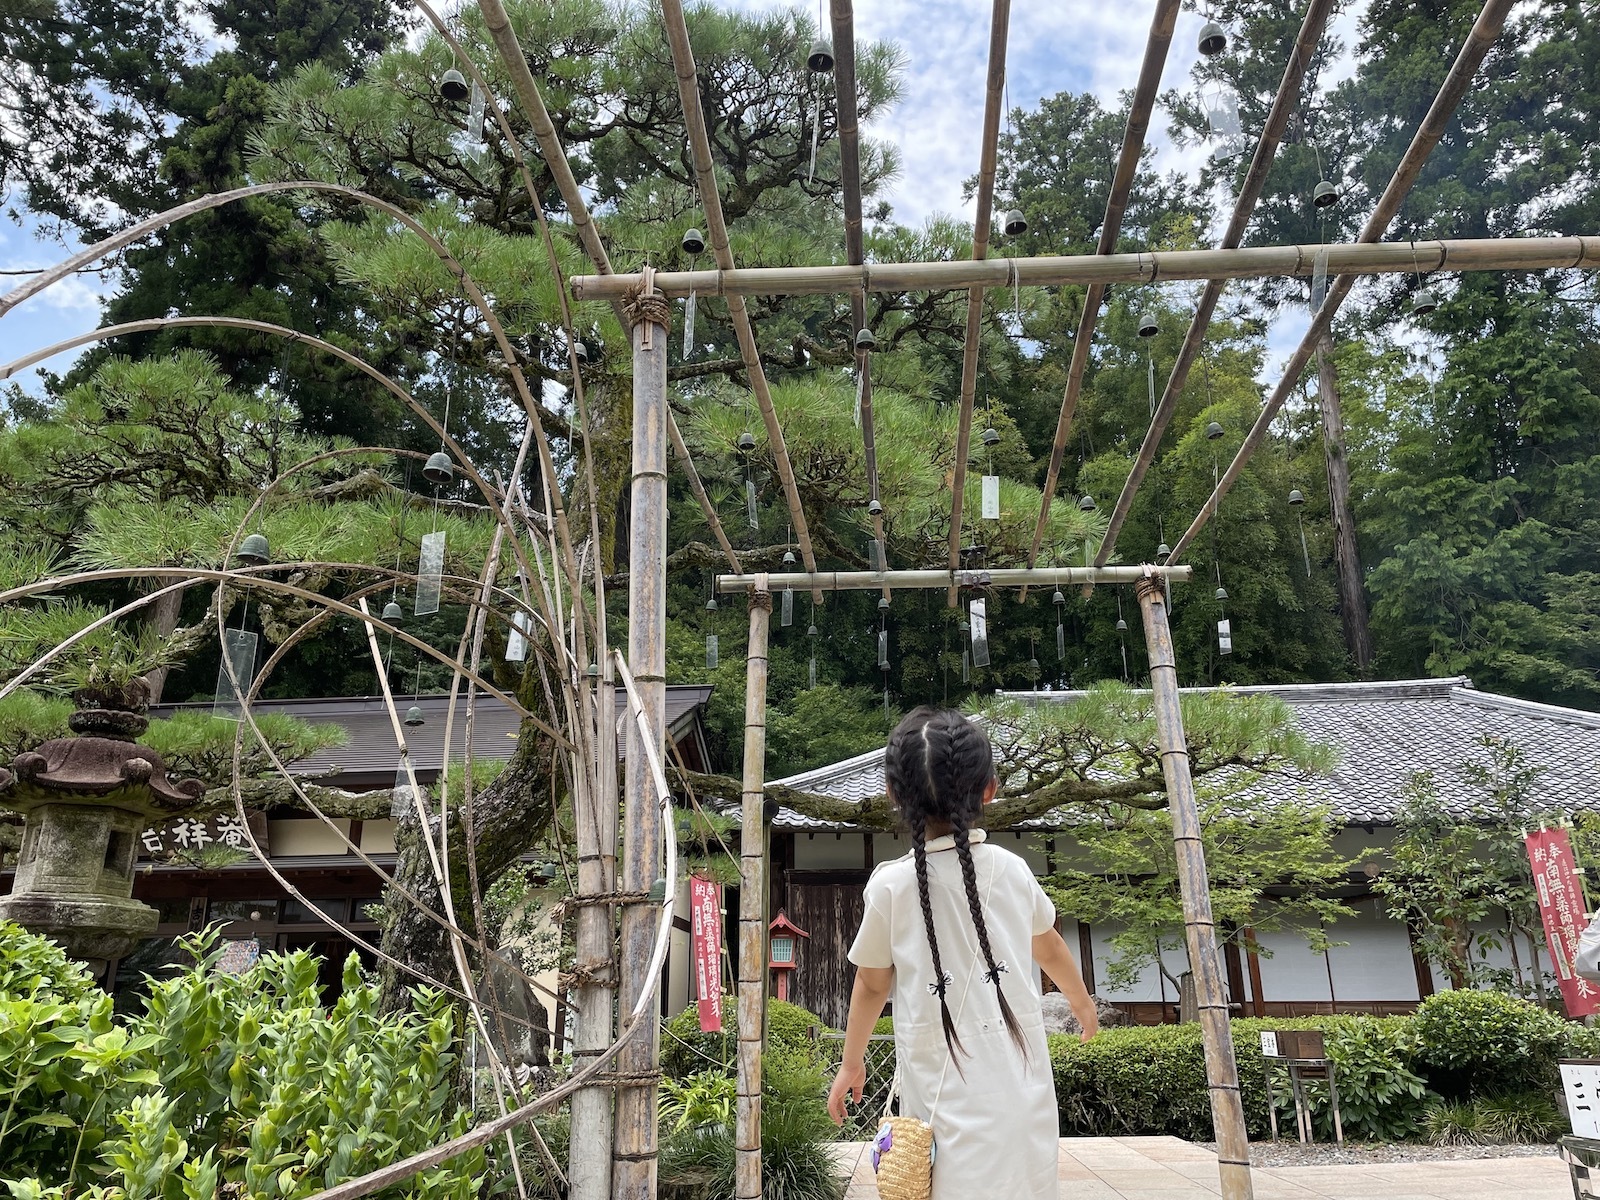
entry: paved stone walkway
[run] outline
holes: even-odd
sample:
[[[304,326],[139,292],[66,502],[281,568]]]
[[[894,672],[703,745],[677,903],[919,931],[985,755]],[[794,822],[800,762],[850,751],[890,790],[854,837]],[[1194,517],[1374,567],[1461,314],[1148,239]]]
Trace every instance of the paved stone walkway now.
[[[1554,1156],[1253,1169],[1255,1200],[1570,1200],[1572,1193],[1566,1166]],[[1062,1139],[1059,1173],[1061,1200],[1211,1200],[1221,1194],[1214,1153],[1174,1137]],[[846,1200],[877,1200],[871,1161],[864,1144],[838,1146],[840,1165],[852,1173]]]

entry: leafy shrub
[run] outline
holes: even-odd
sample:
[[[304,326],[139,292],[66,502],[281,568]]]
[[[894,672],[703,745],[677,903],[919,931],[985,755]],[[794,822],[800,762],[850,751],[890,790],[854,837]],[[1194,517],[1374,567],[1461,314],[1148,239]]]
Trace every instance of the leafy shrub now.
[[[734,1077],[719,1070],[711,1070],[697,1073],[680,1082],[667,1078],[662,1079],[659,1103],[659,1118],[664,1137],[685,1131],[722,1126],[733,1120],[736,1112],[737,1082]]]
[[[1429,1106],[1424,1115],[1424,1130],[1429,1141],[1437,1145],[1460,1146],[1480,1144],[1485,1141],[1483,1117],[1476,1105],[1469,1101],[1439,1099]]]
[[[377,989],[363,982],[354,956],[345,964],[345,994],[331,1008],[320,1003],[317,960],[305,952],[266,955],[240,977],[215,971],[222,950],[212,935],[183,942],[197,964],[182,975],[154,984],[144,1016],[114,1024],[110,997],[96,989],[69,1004],[47,998],[0,998],[0,1081],[0,1102],[7,1106],[0,1138],[0,1176],[34,1195],[65,1187],[75,1194],[105,1182],[132,1200],[246,1194],[298,1200],[465,1131],[470,1119],[450,1099],[454,1017],[443,995],[418,988],[411,1012],[379,1014]],[[473,1198],[485,1159],[477,1150],[417,1179],[411,1196]],[[4,975],[47,952],[7,933]]]
[[[1552,1143],[1567,1127],[1561,1110],[1549,1093],[1533,1091],[1481,1098],[1476,1103],[1484,1133],[1493,1141],[1508,1143]]]
[[[1191,1140],[1208,1140],[1211,1136],[1211,1116],[1199,1025],[1124,1028],[1105,1030],[1088,1043],[1055,1034],[1048,1039],[1063,1136],[1130,1136],[1167,1134]]]
[[[68,1004],[94,997],[99,991],[89,971],[71,959],[52,941],[29,933],[14,922],[0,920],[0,999],[18,999],[53,1000]]]
[[[772,1200],[842,1200],[846,1185],[831,1155],[833,1128],[824,1100],[828,1080],[823,1068],[808,1050],[772,1050],[764,1057],[762,1120],[762,1194]],[[660,1189],[663,1200],[717,1200],[734,1195],[736,1158],[732,1117],[721,1125],[697,1129],[686,1128],[665,1138],[662,1148]]]
[[[1495,992],[1460,989],[1436,993],[1421,1004],[1412,1020],[1418,1046],[1416,1058],[1432,1086],[1447,1098],[1469,1098],[1487,1094],[1556,1087],[1558,1073],[1554,1064],[1571,1040],[1571,1024],[1535,1004]]]
[[[723,1032],[707,1034],[700,1031],[696,1006],[692,1004],[664,1023],[661,1049],[662,1069],[667,1077],[680,1080],[706,1070],[732,1070],[736,1059],[736,1000],[732,997],[723,997]],[[817,1048],[810,1034],[814,1027],[828,1032],[828,1027],[816,1016],[800,1006],[773,999],[768,1004],[768,1049],[789,1050],[815,1056]]]

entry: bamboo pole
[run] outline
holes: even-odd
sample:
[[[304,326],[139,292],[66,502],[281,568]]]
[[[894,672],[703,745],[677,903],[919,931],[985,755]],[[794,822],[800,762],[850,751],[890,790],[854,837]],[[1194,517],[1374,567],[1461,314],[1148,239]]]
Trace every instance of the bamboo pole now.
[[[717,185],[706,119],[701,105],[696,69],[681,0],[662,0],[661,7],[666,34],[672,49],[681,107],[685,116],[697,185],[706,219],[708,240],[720,271],[733,270],[734,264]],[[754,330],[741,295],[728,296],[728,308],[751,389],[760,410],[803,561],[808,570],[815,571],[816,563],[811,538],[783,432],[773,405]]]
[[[1416,180],[1433,149],[1442,138],[1484,57],[1498,36],[1514,0],[1487,0],[1469,35],[1392,178],[1358,237],[1357,245],[1374,244],[1384,234]],[[1353,287],[1356,271],[1342,264],[1336,268],[1330,254],[1328,271],[1339,271],[1296,351],[1291,357],[1278,384],[1235,457],[1183,535],[1173,547],[1172,559],[1180,557],[1210,518],[1268,432],[1272,420],[1293,391],[1322,337],[1330,332],[1332,320]],[[1597,261],[1588,253],[1567,266],[1594,266]],[[1486,265],[1452,265],[1455,270],[1490,269]],[[1539,269],[1509,262],[1495,265],[1508,269]],[[1409,245],[1394,242],[1384,248],[1403,253]],[[1444,255],[1439,263],[1428,265],[1427,270],[1446,269]],[[1524,239],[1510,239],[1503,243],[1509,250]],[[1592,248],[1595,239],[1574,239]]]
[[[601,685],[595,692],[597,740],[596,787],[574,797],[578,896],[585,901],[616,890],[616,844],[618,817],[615,694],[609,660],[603,665]],[[582,904],[576,916],[574,969],[576,992],[573,1056],[575,1067],[581,1067],[607,1050],[615,1030],[612,993],[617,981],[613,953],[614,907],[590,902]],[[613,1105],[610,1089],[598,1085],[575,1092],[570,1105],[570,1122],[583,1136],[569,1139],[570,1200],[610,1200],[612,1183]]]
[[[648,277],[633,330],[633,456],[629,607],[629,663],[653,737],[660,738],[665,728],[665,589],[667,469],[666,390],[667,334],[666,304],[648,290]],[[659,1065],[659,1022],[654,1022],[635,1032],[618,1060],[618,1074],[624,1078],[617,1091],[613,1194],[621,1200],[654,1200],[657,1174],[657,1084],[653,1076]],[[646,744],[637,725],[630,725],[625,770],[626,822],[621,890],[636,894],[649,892],[660,873],[662,818],[656,803]],[[647,975],[656,923],[651,908],[637,903],[624,907],[621,924],[621,1004],[628,1009],[654,984]]]
[[[1297,106],[1306,71],[1313,57],[1337,0],[1310,0],[1228,225],[1217,247],[1225,250],[1238,247],[1257,204],[1289,120]],[[1101,566],[1110,560],[1119,534],[1130,513],[1134,498],[1151,465],[1199,353],[1224,285],[1221,279],[1212,279],[1204,288],[1148,429],[1113,510],[1094,563]],[[1050,497],[1047,493],[1028,562],[1035,561],[1042,538]]]
[[[997,164],[997,141],[1003,102],[1011,0],[993,0],[986,91],[972,253],[972,261],[986,260],[992,223],[993,187]],[[969,289],[964,335],[957,438],[952,483],[952,512],[948,542],[950,570],[959,569],[966,475],[981,335],[984,287],[974,283]],[[953,587],[947,592],[947,603],[954,608],[958,597]]]
[[[1247,1134],[1213,916],[1201,832],[1183,725],[1174,653],[1162,582],[1152,572],[1136,586],[1147,642],[1152,701],[1173,828],[1175,853],[1185,918],[1186,943],[1198,1001],[1223,1200],[1251,1200],[1253,1195]]]
[[[765,1029],[767,908],[766,825],[763,813],[769,630],[772,604],[769,578],[756,574],[750,587],[742,806],[737,1026],[738,1036],[735,1200],[758,1200],[762,1195],[761,1115],[763,1038]]]
[[[862,265],[864,256],[860,153],[852,0],[831,0],[831,17],[835,63],[833,75],[835,84],[838,134],[840,148],[846,259],[852,265]],[[876,452],[870,352],[857,350],[855,354],[860,400],[860,416],[869,500],[880,500]],[[851,291],[852,335],[868,327],[865,292],[858,288]],[[869,513],[875,539],[887,552],[882,511]],[[884,586],[882,596],[890,598],[890,589]]]
[[[1138,167],[1179,10],[1179,0],[1160,0],[1153,16],[1144,57],[1104,215],[1096,253],[1104,256],[1114,252]],[[1036,561],[1056,488],[1104,294],[1105,284],[1089,285],[1073,343],[1073,351],[1042,493],[1041,508],[1027,561],[1030,566]]]
[[[1114,567],[1009,568],[951,572],[942,568],[875,572],[774,573],[766,575],[717,575],[715,588],[722,593],[750,592],[764,585],[773,589],[795,588],[825,591],[873,590],[885,585],[911,589],[978,587],[1023,587],[1058,582],[1062,584],[1134,584],[1150,573],[1157,578],[1187,583],[1192,577],[1192,566],[1120,566]]]
[[[1140,283],[1281,276],[1311,277],[1317,255],[1326,251],[1329,271],[1352,275],[1446,271],[1574,269],[1600,267],[1600,236],[1570,236],[1545,238],[1453,239],[1396,243],[1363,242],[1099,255],[1047,256],[930,262],[656,272],[656,287],[666,295],[679,298],[694,289],[700,296],[797,295],[845,294],[858,287],[870,292],[942,291],[969,287],[1042,286],[1101,283]],[[605,299],[639,283],[639,275],[573,276],[569,282],[579,300]]]
[[[1350,479],[1336,369],[1332,359],[1332,338],[1325,334],[1318,342],[1315,353],[1318,375],[1318,402],[1329,487],[1330,513],[1334,533],[1340,612],[1348,649],[1359,671],[1366,672],[1372,663],[1372,646],[1368,624],[1368,611],[1353,512],[1350,501]]]

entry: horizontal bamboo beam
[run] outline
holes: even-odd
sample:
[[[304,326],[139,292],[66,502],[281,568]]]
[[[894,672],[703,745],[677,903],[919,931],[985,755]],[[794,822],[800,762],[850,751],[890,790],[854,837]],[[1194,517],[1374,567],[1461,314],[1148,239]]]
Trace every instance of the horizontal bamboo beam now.
[[[1013,277],[1023,286],[1107,283],[1133,283],[1312,275],[1317,254],[1326,252],[1328,274],[1380,274],[1445,271],[1600,268],[1600,236],[1468,239],[1241,248],[908,263],[655,272],[656,289],[671,297],[714,294],[727,296],[846,294],[857,288],[872,292],[940,291],[980,287],[1010,287]],[[569,283],[580,300],[609,299],[642,282],[639,274],[616,274],[605,276],[573,276]]]
[[[1177,582],[1189,582],[1194,569],[1189,566],[1151,566],[1131,565],[1111,567],[1011,568],[951,571],[943,568],[917,569],[877,572],[867,571],[804,573],[776,573],[765,576],[769,590],[776,592],[788,588],[819,591],[876,590],[886,585],[895,588],[924,589],[975,587],[1000,587],[1131,584],[1149,575]],[[757,586],[753,575],[717,575],[716,591],[726,594],[746,592]]]

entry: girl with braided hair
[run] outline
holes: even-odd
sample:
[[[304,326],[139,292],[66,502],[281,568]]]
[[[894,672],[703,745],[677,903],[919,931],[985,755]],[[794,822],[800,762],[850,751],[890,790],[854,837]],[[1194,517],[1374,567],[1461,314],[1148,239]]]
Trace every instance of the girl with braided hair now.
[[[1096,1012],[1071,953],[1055,929],[1055,910],[1023,858],[987,842],[978,820],[998,788],[987,734],[958,712],[922,707],[907,715],[890,737],[885,756],[886,789],[910,836],[912,853],[877,867],[867,885],[862,925],[848,957],[858,967],[847,1024],[842,1066],[829,1094],[829,1113],[842,1124],[849,1098],[861,1101],[868,1037],[892,993],[901,1113],[931,1124],[936,1148],[932,1200],[998,1195],[1008,1200],[1054,1200],[1057,1196],[1058,1116],[1041,1012],[1040,967],[1066,996],[1087,1040],[1099,1030]]]

